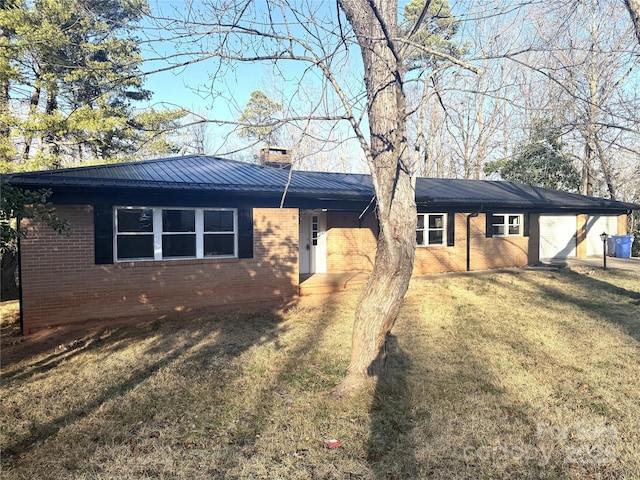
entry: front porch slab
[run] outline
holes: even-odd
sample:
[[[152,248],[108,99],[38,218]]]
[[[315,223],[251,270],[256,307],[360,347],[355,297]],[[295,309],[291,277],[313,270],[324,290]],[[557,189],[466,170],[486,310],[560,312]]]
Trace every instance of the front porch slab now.
[[[369,273],[365,272],[345,272],[343,273],[304,274],[300,274],[300,282],[299,286],[300,292],[300,296],[319,294],[325,294],[343,291],[354,286],[364,285],[369,277]]]

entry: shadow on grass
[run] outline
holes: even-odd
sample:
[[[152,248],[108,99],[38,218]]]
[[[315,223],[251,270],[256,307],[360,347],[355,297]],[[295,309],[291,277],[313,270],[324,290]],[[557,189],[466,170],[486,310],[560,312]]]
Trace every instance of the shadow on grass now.
[[[228,443],[238,446],[252,448],[265,434],[267,430],[285,431],[292,427],[287,419],[274,414],[282,408],[282,404],[295,403],[294,396],[327,391],[333,385],[329,384],[330,378],[323,372],[317,370],[319,364],[323,369],[325,359],[314,360],[314,352],[332,322],[322,320],[334,318],[336,305],[332,295],[327,295],[317,307],[321,312],[321,316],[314,324],[310,322],[306,323],[307,330],[303,339],[294,345],[282,344],[279,338],[275,338],[275,348],[287,350],[286,360],[279,364],[276,373],[271,377],[271,381],[262,385],[256,398],[247,406],[244,417],[250,420],[245,427],[232,432]],[[324,432],[306,432],[321,441]],[[310,408],[307,415],[317,414],[316,410]],[[331,424],[331,417],[322,419]],[[278,462],[279,458],[274,457],[272,460]],[[283,423],[273,425],[274,421]],[[301,463],[300,468],[307,468]],[[313,470],[308,473],[313,477]]]
[[[138,362],[139,368],[134,368],[127,378],[115,383],[104,380],[109,386],[99,391],[89,400],[69,408],[66,412],[43,423],[32,422],[30,429],[23,435],[13,437],[8,444],[2,446],[2,463],[6,465],[14,461],[33,446],[41,444],[61,430],[88,417],[108,403],[123,398],[158,372],[185,358],[194,357],[200,360],[200,368],[206,368],[206,359],[215,356],[237,357],[250,347],[274,340],[281,331],[282,316],[264,312],[259,314],[245,316],[253,321],[248,329],[237,323],[238,316],[220,316],[210,320],[194,320],[185,323],[183,319],[158,321],[144,326],[142,333],[139,326],[111,329],[106,337],[104,333],[96,335],[92,341],[74,351],[73,356],[95,350],[106,358],[134,343],[152,337],[152,342],[140,355]],[[21,380],[37,373],[45,373],[70,360],[70,356],[52,355],[32,365],[27,364],[22,371],[18,370],[9,381]],[[80,389],[88,389],[87,385],[78,385]],[[154,413],[151,408],[145,415]],[[21,404],[20,409],[28,407]],[[95,435],[87,431],[88,436]]]
[[[386,360],[390,380],[386,382],[381,381],[377,383],[370,411],[370,433],[367,445],[367,459],[371,468],[375,473],[375,478],[383,479],[396,478],[416,478],[417,472],[415,454],[415,444],[413,432],[414,425],[408,387],[407,377],[410,373],[411,361],[408,355],[400,346],[396,336],[389,334],[386,341],[374,363]]]
[[[578,298],[564,290],[551,287],[540,281],[535,284],[544,298],[551,298],[572,305],[588,314],[596,314],[612,324],[622,327],[626,332],[636,340],[640,342],[640,321],[638,316],[640,312],[640,277],[621,270],[610,270],[606,272],[600,272],[600,278],[590,274],[585,274],[570,269],[562,273],[563,282],[582,285],[593,295]],[[621,287],[613,283],[615,278],[637,280],[638,289],[634,290]],[[635,321],[629,320],[635,310],[636,316]],[[610,301],[610,297],[617,298],[616,301]]]
[[[29,359],[50,351],[45,357],[38,360],[25,360],[23,354],[3,358],[3,380],[25,380],[47,372],[71,360],[75,357],[89,351],[104,347],[103,338],[107,335],[111,336],[109,343],[120,343],[128,337],[133,336],[133,331],[122,326],[107,328],[102,328],[99,332],[90,334],[77,333],[73,335],[64,335],[56,336],[52,333],[53,338],[46,337],[39,341],[32,342],[30,338],[25,339],[25,345],[19,345],[23,349],[28,348]],[[60,339],[58,346],[52,343],[56,338]],[[23,362],[19,366],[12,366],[19,361]]]

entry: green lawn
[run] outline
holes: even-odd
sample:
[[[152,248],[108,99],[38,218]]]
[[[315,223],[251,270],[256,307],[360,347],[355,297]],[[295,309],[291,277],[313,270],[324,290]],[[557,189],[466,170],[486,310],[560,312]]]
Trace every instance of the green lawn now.
[[[413,281],[393,334],[390,361],[398,379],[393,387],[373,387],[352,399],[336,401],[326,395],[340,380],[348,364],[351,324],[358,291],[305,299],[301,305],[283,314],[245,313],[166,319],[133,326],[94,330],[88,335],[75,335],[57,348],[17,362],[3,362],[0,437],[3,479],[264,479],[389,479],[400,478],[639,479],[640,471],[640,277],[631,271],[561,270],[442,276]],[[29,341],[4,348],[8,356],[14,348],[28,348]],[[326,448],[326,440],[339,439],[339,448]],[[12,315],[5,314],[3,332]]]

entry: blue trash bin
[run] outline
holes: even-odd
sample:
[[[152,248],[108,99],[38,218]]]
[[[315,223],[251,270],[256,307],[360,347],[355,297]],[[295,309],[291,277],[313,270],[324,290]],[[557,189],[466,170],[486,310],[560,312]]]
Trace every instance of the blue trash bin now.
[[[611,237],[613,237],[615,246],[615,256],[619,258],[630,258],[631,254],[631,247],[635,236],[629,235],[615,235]]]

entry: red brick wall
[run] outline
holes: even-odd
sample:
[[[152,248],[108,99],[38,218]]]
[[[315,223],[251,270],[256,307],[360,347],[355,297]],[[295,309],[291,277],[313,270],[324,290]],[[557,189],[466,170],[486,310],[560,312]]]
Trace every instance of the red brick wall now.
[[[377,225],[374,215],[368,215],[361,226],[358,225],[358,215],[354,213],[336,212],[328,212],[327,221],[327,272],[333,273],[355,271],[371,271],[375,258]],[[485,215],[481,214],[471,219],[470,270],[480,270],[528,265],[538,263],[538,240],[539,236],[538,215],[530,215],[530,236],[497,237],[487,238],[485,234],[486,225]],[[454,246],[439,246],[417,247],[413,275],[419,275],[456,271],[465,271],[467,266],[466,221],[467,213],[456,213],[455,218],[455,239]]]
[[[72,230],[69,236],[59,235],[41,223],[29,224],[30,234],[22,243],[23,314],[25,333],[44,327],[92,320],[154,314],[165,315],[174,312],[187,312],[199,309],[245,305],[284,304],[294,298],[298,292],[298,209],[254,209],[254,259],[217,259],[134,262],[95,266],[94,257],[93,212],[91,206],[57,206],[58,214],[70,221]]]
[[[537,262],[537,235],[532,227],[530,237],[519,236],[486,238],[486,216],[481,214],[471,218],[470,227],[470,270],[481,270],[521,266]],[[453,246],[435,246],[417,247],[416,252],[413,275],[459,271],[467,271],[467,213],[455,213],[455,240]],[[529,256],[529,250],[535,248],[535,260]],[[537,218],[531,217],[530,222],[531,227],[535,222],[537,233]]]
[[[481,270],[522,266],[529,264],[529,244],[532,240],[532,237],[518,236],[496,237],[486,238],[486,218],[485,214],[481,214],[471,220],[471,237],[470,262],[471,270]],[[533,241],[537,241],[535,237]]]
[[[416,250],[413,275],[419,275],[455,271],[466,271],[466,214],[455,214],[455,238],[453,246],[418,246]]]
[[[327,272],[333,273],[357,271],[371,271],[375,258],[376,247],[377,223],[375,215],[371,213],[365,216],[360,224],[357,213],[341,212],[327,212],[327,249],[326,253],[327,261]]]

